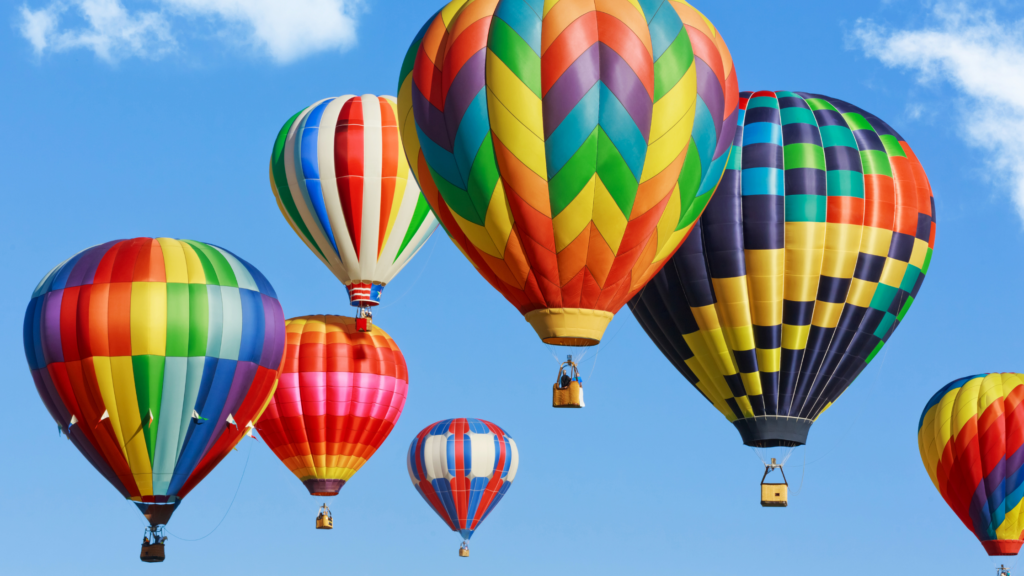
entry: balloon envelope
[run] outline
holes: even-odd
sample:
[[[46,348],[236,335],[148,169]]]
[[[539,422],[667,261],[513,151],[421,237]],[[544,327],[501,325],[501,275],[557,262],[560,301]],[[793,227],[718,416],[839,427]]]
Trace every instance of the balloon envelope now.
[[[1012,373],[971,375],[954,381],[942,388],[930,399],[921,415],[918,438],[922,461],[933,483],[949,506],[982,543],[989,555],[1016,555],[1024,542],[1024,506],[1021,502],[1024,491],[1024,383],[1024,375]]]
[[[788,92],[741,93],[738,129],[727,171],[704,215],[678,252],[630,304],[636,318],[666,357],[739,431],[745,444],[764,447],[804,445],[812,422],[838,398],[882,348],[914,302],[929,266],[935,234],[934,202],[925,171],[904,139],[877,117],[845,102],[818,95]]]
[[[409,179],[409,167],[399,140],[396,105],[393,97],[365,95],[330,98],[317,102],[290,118],[277,136],[270,164],[270,181],[281,212],[300,238],[347,288],[352,306],[373,306],[379,304],[382,290],[421,248],[438,224],[414,180]]]
[[[111,242],[82,251],[48,273],[36,289],[26,311],[24,326],[25,353],[39,394],[53,418],[92,465],[124,496],[136,503],[153,525],[165,523],[184,496],[218,464],[248,432],[247,423],[257,420],[273,393],[284,344],[284,316],[272,287],[256,268],[222,248],[190,240],[138,238]]]
[[[416,178],[450,237],[488,282],[520,311],[546,343],[576,346],[597,344],[613,314],[660,268],[688,234],[722,175],[735,127],[737,83],[728,48],[710,22],[686,3],[663,0],[544,1],[540,0],[454,0],[425,25],[409,49],[400,76],[399,104],[402,138]]]
[[[267,444],[314,496],[333,496],[371,457],[391,432],[404,407],[408,386],[408,372],[403,355],[391,337],[375,324],[370,332],[358,332],[353,318],[318,315],[290,319],[286,321],[287,343],[277,390],[256,427]]]
[[[459,418],[441,421],[424,428],[413,440],[408,451],[407,466],[411,481],[422,497],[452,530],[460,533],[467,541],[505,494],[515,478],[518,466],[518,453],[515,441],[502,429],[493,423],[473,418]]]

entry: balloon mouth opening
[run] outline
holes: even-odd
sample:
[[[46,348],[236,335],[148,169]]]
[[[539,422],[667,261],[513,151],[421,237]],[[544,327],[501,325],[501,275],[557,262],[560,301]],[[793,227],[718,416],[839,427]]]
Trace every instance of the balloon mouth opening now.
[[[545,344],[570,347],[586,347],[598,345],[601,340],[592,338],[570,337],[551,337],[542,339]]]
[[[338,495],[339,491],[345,484],[345,480],[335,479],[313,479],[303,481],[311,496],[324,496],[329,497]]]
[[[1018,554],[1024,542],[1024,540],[990,540],[981,542],[989,556],[1014,556]]]
[[[525,319],[534,329],[543,342],[554,345],[578,347],[598,345],[607,327],[614,315],[609,311],[577,308],[547,308],[534,310],[525,313]]]
[[[806,444],[808,433],[814,420],[803,418],[797,418],[782,416],[755,416],[757,417],[739,419],[733,422],[740,434],[745,445],[760,448],[783,447],[794,447]]]

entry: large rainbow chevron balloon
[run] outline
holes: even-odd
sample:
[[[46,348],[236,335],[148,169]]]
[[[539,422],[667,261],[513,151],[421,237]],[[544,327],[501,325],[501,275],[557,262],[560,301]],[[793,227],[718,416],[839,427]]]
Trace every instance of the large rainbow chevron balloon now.
[[[38,393],[51,416],[88,461],[125,497],[136,503],[153,526],[166,523],[180,502],[243,438],[266,407],[274,391],[285,343],[285,320],[272,286],[256,268],[222,248],[190,240],[138,238],[114,241],[79,252],[46,275],[35,290],[25,313],[24,349]]]
[[[400,76],[399,119],[403,142],[417,180],[446,231],[480,273],[522,313],[546,343],[566,345],[596,345],[614,313],[656,273],[684,239],[706,205],[725,168],[735,128],[738,94],[736,76],[726,44],[708,20],[686,3],[663,0],[453,0],[425,24],[408,51]]]

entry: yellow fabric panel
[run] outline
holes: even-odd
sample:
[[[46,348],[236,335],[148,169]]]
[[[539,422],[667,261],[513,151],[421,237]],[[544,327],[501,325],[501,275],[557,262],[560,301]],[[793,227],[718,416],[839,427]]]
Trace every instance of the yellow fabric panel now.
[[[181,245],[185,258],[189,284],[206,284],[205,271],[201,261],[196,253],[195,249],[191,246],[183,242]]]
[[[595,184],[597,177],[596,172],[572,201],[551,221],[555,240],[556,252],[560,252],[580,235],[589,224],[595,211]]]
[[[114,396],[119,417],[120,439],[126,443],[124,450],[132,473],[142,496],[152,495],[152,470],[144,433],[142,433],[142,416],[139,412],[131,357],[111,357],[110,362]]]
[[[863,308],[868,308],[877,287],[877,283],[865,281],[857,278],[852,278],[850,290],[847,297],[847,302],[853,305]]]
[[[862,238],[860,251],[869,254],[877,256],[886,257],[889,250],[893,231],[880,228],[870,227],[865,226],[862,230]]]
[[[678,244],[669,244],[668,239],[671,237],[674,230],[679,221],[681,210],[681,197],[678,182],[674,186],[665,209],[660,218],[656,228],[656,238],[658,243],[654,262],[658,262],[662,253],[676,248]]]
[[[748,396],[736,397],[735,400],[739,406],[744,417],[746,418],[750,418],[755,416],[751,405]]]
[[[509,208],[501,179],[498,179],[485,216],[485,228],[498,250],[499,254],[498,258],[504,258],[504,249],[508,242],[513,226]]]
[[[751,320],[746,280],[744,276],[729,278],[712,278],[713,289],[717,300],[716,307],[722,312],[721,321],[724,327],[731,328],[751,325]]]
[[[961,389],[955,400],[951,417],[952,432],[954,436],[958,436],[963,426],[973,418],[978,417],[978,398],[983,378],[974,378],[966,383]]]
[[[667,239],[661,247],[652,262],[655,264],[667,258],[673,254],[676,248],[678,248],[692,229],[694,224],[692,223],[683,229],[672,231],[667,237]],[[676,194],[677,202],[679,201]]]
[[[104,404],[103,408],[107,411],[117,442],[126,461],[128,457],[125,447],[125,439],[121,432],[120,419],[114,388],[111,361],[110,357],[95,356],[91,358],[98,388]]]
[[[813,301],[816,295],[821,269],[824,245],[825,223],[794,222],[786,222],[785,227],[785,273],[784,298],[791,301]]]
[[[713,357],[720,373],[724,375],[732,375],[738,373],[738,369],[735,364],[732,354],[725,339],[725,336],[721,328],[711,330],[702,330],[701,333],[707,346],[708,353]]]
[[[725,328],[726,335],[731,349],[737,351],[743,351],[755,349],[754,333],[751,325],[747,324],[743,326],[732,328]]]
[[[458,14],[462,7],[473,0],[453,0],[441,10],[441,18],[446,28],[449,28],[453,18]]]
[[[719,319],[713,304],[700,307],[690,307],[699,327],[703,331],[713,330],[720,328]]]
[[[836,278],[851,278],[855,270],[860,246],[862,225],[827,223],[826,228],[826,240],[821,275]]]
[[[152,355],[163,356],[166,352],[167,318],[167,288],[165,282],[133,282],[131,292],[130,326],[132,355]]]
[[[756,349],[756,355],[760,372],[767,373],[779,372],[781,363],[781,348],[773,349]]]
[[[495,258],[502,259],[503,255],[494,244],[490,235],[485,227],[478,225],[463,218],[453,210],[449,212],[460,228],[473,245],[479,250]]]
[[[411,170],[418,181],[422,181],[419,171],[418,161],[420,150],[420,146],[413,116],[412,101],[413,75],[409,74],[403,83],[399,91],[399,113],[398,117],[402,142]]]
[[[663,136],[649,144],[640,181],[641,184],[649,180],[660,173],[676,160],[687,145],[691,138],[696,108],[692,103],[680,121],[671,126]],[[686,94],[693,94],[695,90],[695,65],[679,83],[686,82],[688,77],[692,77],[694,81],[694,88],[684,88]],[[662,101],[668,99],[663,97]],[[656,116],[653,121],[657,121]]]
[[[628,223],[627,219],[622,213],[617,204],[600,179],[595,175],[596,182],[595,187],[592,219],[595,225],[611,249],[613,253],[617,254]]]
[[[546,180],[548,176],[546,170],[545,141],[532,132],[510,112],[508,108],[496,97],[492,90],[488,87],[487,94],[489,116],[493,135],[525,166],[540,177]]]
[[[923,267],[928,251],[928,243],[920,239],[915,239],[913,248],[909,263],[919,269]]]
[[[810,325],[801,326],[797,326],[786,324],[782,324],[782,348],[793,350],[800,350],[805,349],[810,329]]]
[[[652,145],[675,128],[677,124],[689,117],[690,128],[686,128],[686,122],[683,122],[684,133],[685,139],[681,142],[685,145],[690,133],[695,113],[696,93],[696,66],[691,66],[678,83],[663,96],[653,107],[650,140]]]
[[[784,288],[784,279],[785,253],[784,249],[774,249],[770,250],[745,250],[745,260],[752,312],[752,323],[759,326],[776,326],[782,324],[782,303]]]
[[[488,49],[486,55],[486,65],[487,85],[490,90],[489,95],[499,100],[518,121],[539,139],[543,140],[544,136],[542,100],[516,76],[500,58]]]
[[[846,303],[833,303],[817,301],[814,306],[811,325],[826,328],[836,328],[842,311]]]
[[[908,264],[893,258],[888,258],[885,263],[879,282],[886,285],[894,287],[899,287],[905,274]]]
[[[177,240],[168,238],[158,238],[157,241],[160,244],[164,261],[166,280],[169,283],[179,283],[183,284],[188,283],[188,275],[184,252],[181,247],[181,243]]]
[[[762,395],[762,387],[758,371],[752,373],[741,373],[740,376],[745,390],[748,396],[753,395]]]
[[[941,493],[941,489],[937,475],[937,466],[940,456],[937,446],[937,440],[935,432],[935,424],[939,411],[937,406],[929,410],[923,418],[918,437],[919,449],[926,470],[933,484]],[[950,391],[947,395],[956,393],[956,391]]]
[[[710,358],[710,353],[700,332],[683,335],[684,340],[696,356],[685,361],[688,367],[692,370],[704,387],[702,389],[707,397],[711,399],[723,414],[733,421],[735,417],[732,410],[724,400],[732,397],[731,391],[723,376],[716,365],[705,363],[704,359]]]

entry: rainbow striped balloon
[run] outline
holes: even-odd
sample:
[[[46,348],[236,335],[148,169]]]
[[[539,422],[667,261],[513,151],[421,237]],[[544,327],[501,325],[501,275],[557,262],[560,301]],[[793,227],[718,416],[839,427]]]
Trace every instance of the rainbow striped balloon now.
[[[82,251],[48,273],[35,290],[26,311],[24,326],[25,353],[39,394],[54,420],[91,464],[125,497],[135,502],[153,525],[165,524],[183,497],[233,449],[263,412],[274,390],[285,341],[284,316],[272,286],[256,268],[222,248],[187,240],[139,238],[111,242]]]
[[[735,128],[738,94],[735,72],[725,42],[706,18],[686,3],[661,0],[453,0],[424,26],[408,51],[400,76],[399,115],[403,142],[417,180],[446,231],[480,273],[522,313],[546,343],[570,345],[596,345],[613,314],[657,272],[685,238],[706,205],[725,168]]]
[[[422,247],[437,226],[437,222],[415,182],[408,179],[409,167],[399,139],[396,104],[394,97],[366,95],[330,98],[317,102],[290,118],[277,136],[270,163],[270,182],[282,213],[298,236],[347,288],[352,306],[374,306],[379,304],[382,290]]]
[[[502,428],[490,422],[472,418],[457,418],[437,422],[423,429],[412,441],[407,456],[407,466],[411,481],[421,496],[452,530],[460,533],[465,541],[469,539],[506,493],[516,476],[519,459],[516,443]]]
[[[358,332],[353,318],[320,315],[294,318],[286,321],[287,343],[277,391],[257,425],[257,430],[275,454],[314,496],[334,496],[367,461],[387,438],[402,413],[408,391],[408,370],[403,356],[393,339],[375,324],[369,332]]]
[[[972,530],[990,556],[1017,555],[1024,541],[1024,383],[1024,375],[1013,373],[975,375],[953,381],[937,392],[928,402],[920,419],[918,437],[920,453],[925,467],[935,487],[968,529]]]

